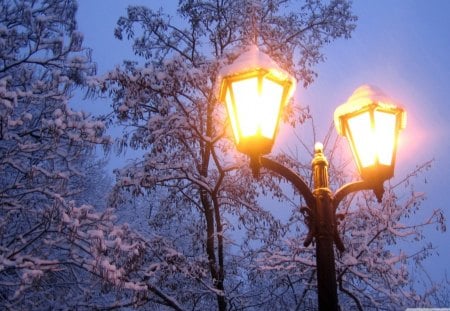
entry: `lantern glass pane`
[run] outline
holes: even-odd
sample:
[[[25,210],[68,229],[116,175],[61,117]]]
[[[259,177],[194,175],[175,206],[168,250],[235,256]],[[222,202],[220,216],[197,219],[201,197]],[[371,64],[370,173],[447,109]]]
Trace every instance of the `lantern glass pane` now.
[[[226,93],[225,100],[228,112],[229,117],[231,122],[231,125],[236,144],[239,144],[239,128],[238,130],[236,111],[235,112],[234,106],[232,102],[231,91],[230,87],[228,87]]]
[[[261,134],[265,137],[269,139],[273,139],[278,121],[281,102],[283,95],[283,86],[271,80],[265,78],[263,79],[262,92],[260,98],[260,104],[257,111],[260,117],[259,121],[259,125],[261,129]]]
[[[373,130],[372,130],[370,114],[369,112],[364,112],[348,119],[348,126],[351,137],[352,143],[353,151],[358,161],[362,167],[367,167],[372,165],[375,163],[376,155],[376,150],[375,145],[373,139]]]
[[[258,92],[258,80],[257,76],[252,78],[246,79],[233,82],[232,84],[234,99],[235,103],[236,115],[238,119],[236,123],[239,125],[239,132],[242,138],[256,135],[258,128],[258,121],[257,117],[258,107],[257,107],[259,99]]]
[[[380,164],[388,165],[391,166],[392,158],[395,146],[396,126],[396,115],[394,114],[381,111],[375,111],[374,116],[376,128],[375,129],[375,138],[378,157]]]

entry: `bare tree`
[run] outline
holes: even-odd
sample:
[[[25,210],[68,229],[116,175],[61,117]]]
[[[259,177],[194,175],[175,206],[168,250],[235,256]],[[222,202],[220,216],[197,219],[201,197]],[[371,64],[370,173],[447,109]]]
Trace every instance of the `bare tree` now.
[[[179,2],[178,19],[140,6],[129,7],[126,17],[120,18],[115,33],[119,39],[132,39],[135,54],[142,57],[142,64],[129,61],[104,76],[88,80],[91,88],[110,93],[113,99],[111,122],[124,126],[123,136],[116,141],[122,151],[130,148],[142,150],[142,157],[117,171],[117,182],[110,201],[119,211],[120,218],[139,228],[140,236],[132,235],[134,240],[141,242],[133,272],[120,275],[132,293],[130,303],[164,309],[212,309],[215,304],[219,310],[286,309],[308,310],[316,308],[316,287],[314,254],[310,248],[301,247],[306,233],[301,210],[301,199],[294,193],[290,198],[286,193],[285,185],[268,173],[263,173],[259,182],[255,182],[244,158],[234,153],[224,109],[217,99],[218,74],[221,67],[230,63],[250,45],[256,45],[306,86],[314,81],[314,65],[324,59],[320,48],[337,38],[349,38],[356,20],[347,1],[305,1],[302,5],[289,1],[226,1],[188,0]],[[413,178],[430,164],[426,163],[397,183],[387,185],[384,203],[379,206],[369,193],[351,197],[343,202],[339,212],[343,214],[340,225],[347,250],[338,256],[338,279],[342,306],[360,309],[394,309],[426,299],[412,288],[408,268],[411,263],[419,262],[433,250],[429,244],[417,242],[417,250],[401,249],[394,245],[422,238],[424,227],[436,224],[441,231],[445,229],[442,211],[436,210],[424,222],[408,221],[408,217],[419,207],[425,195],[411,188]],[[346,174],[349,159],[338,159],[340,142],[329,134],[324,141],[328,152],[333,186],[341,185],[353,177]],[[261,205],[259,199],[268,194],[292,207],[293,212],[288,222],[284,224]],[[294,126],[310,118],[307,108],[290,103],[283,118]],[[277,159],[308,178],[311,174],[309,162],[282,154]],[[128,305],[125,298],[119,305]]]
[[[110,208],[97,213],[90,205],[76,203],[74,199],[80,197],[89,174],[88,162],[94,145],[109,145],[110,139],[104,135],[105,124],[90,117],[85,113],[72,110],[68,104],[73,90],[83,85],[88,77],[95,73],[95,67],[90,58],[90,51],[82,46],[82,36],[76,29],[75,14],[77,5],[73,0],[23,1],[5,1],[0,3],[0,228],[0,309],[72,309],[110,302],[117,298],[100,294],[105,284],[136,290],[138,284],[127,282],[122,275],[134,270],[134,264],[141,256],[144,243],[124,226],[114,226],[115,218]]]
[[[180,2],[177,13],[182,22],[178,22],[161,11],[156,11],[140,6],[130,6],[126,16],[119,19],[115,34],[120,39],[125,37],[133,41],[134,52],[143,58],[143,66],[130,62],[100,78],[92,80],[91,86],[111,93],[114,100],[113,105],[115,120],[126,129],[118,143],[120,147],[145,150],[143,157],[119,171],[116,189],[117,199],[121,198],[119,189],[128,189],[131,193],[138,194],[148,191],[163,213],[185,221],[184,217],[190,217],[192,223],[188,230],[195,239],[193,248],[179,247],[177,251],[201,271],[207,263],[208,278],[190,274],[180,265],[176,284],[167,279],[155,278],[161,265],[156,266],[151,278],[157,281],[167,293],[189,303],[191,309],[215,298],[219,310],[227,310],[227,303],[242,295],[240,290],[247,278],[238,267],[239,263],[252,264],[252,254],[236,254],[230,233],[234,230],[245,232],[248,244],[274,241],[283,233],[280,223],[257,203],[261,192],[272,191],[275,196],[283,197],[277,180],[266,179],[263,184],[255,184],[241,157],[230,152],[231,144],[227,137],[227,124],[223,108],[217,101],[217,78],[220,67],[231,62],[250,44],[256,44],[305,85],[310,84],[315,76],[313,66],[324,59],[320,49],[336,38],[349,38],[356,20],[347,1],[332,1],[326,4],[316,1],[297,2],[280,0],[236,1],[187,0]],[[291,104],[284,117],[294,125],[304,120],[308,116],[306,107],[298,107]],[[176,237],[166,236],[176,247]],[[226,270],[227,263],[236,263]],[[183,277],[190,275],[190,282]]]

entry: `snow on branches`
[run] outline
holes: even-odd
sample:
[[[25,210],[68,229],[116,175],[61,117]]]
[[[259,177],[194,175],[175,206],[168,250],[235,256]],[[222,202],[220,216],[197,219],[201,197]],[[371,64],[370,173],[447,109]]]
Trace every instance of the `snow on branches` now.
[[[282,197],[278,181],[266,179],[259,184],[254,181],[243,157],[234,153],[225,109],[217,100],[218,75],[222,66],[231,62],[251,43],[256,45],[307,86],[314,78],[313,66],[324,59],[320,49],[333,39],[350,36],[356,19],[347,1],[335,1],[325,4],[318,1],[306,1],[303,7],[284,1],[265,0],[259,1],[236,1],[185,0],[180,2],[177,13],[180,23],[160,10],[156,11],[142,6],[129,6],[126,16],[119,19],[115,32],[116,38],[132,40],[135,55],[142,57],[142,63],[128,61],[105,75],[89,80],[90,88],[111,94],[114,113],[111,121],[123,127],[124,133],[117,141],[120,152],[130,148],[142,151],[143,156],[117,171],[117,183],[113,194],[114,203],[119,206],[129,200],[129,195],[141,195],[151,198],[148,209],[160,211],[161,223],[153,228],[157,233],[161,230],[183,256],[190,257],[195,249],[209,269],[209,277],[184,280],[192,292],[189,298],[181,292],[173,293],[191,309],[203,302],[211,308],[210,300],[215,299],[219,310],[227,310],[227,303],[241,295],[239,283],[245,282],[247,272],[237,268],[238,262],[252,265],[245,257],[253,258],[253,244],[270,243],[284,233],[281,223],[259,204],[260,194],[273,192],[275,197]],[[303,122],[307,116],[307,109],[291,103],[285,118],[294,125]],[[232,236],[237,232],[245,236],[243,246],[236,252]],[[161,288],[171,293],[174,285],[169,279],[161,279]],[[210,289],[204,296],[205,286]],[[181,232],[189,232],[187,238]],[[189,215],[191,222],[185,223]],[[196,236],[192,242],[190,236]]]
[[[94,145],[109,145],[110,139],[104,135],[105,125],[82,112],[73,111],[69,106],[72,89],[83,85],[88,77],[95,73],[95,67],[90,58],[90,51],[82,46],[82,35],[76,31],[75,13],[77,3],[67,0],[31,1],[2,1],[0,13],[0,105],[0,292],[0,305],[7,309],[16,308],[24,309],[53,308],[74,305],[80,301],[91,301],[86,293],[87,289],[100,280],[119,286],[134,287],[139,285],[122,280],[124,271],[133,270],[135,264],[142,255],[143,243],[138,243],[129,232],[120,233],[113,223],[112,211],[96,212],[88,205],[77,206],[73,199],[86,190],[82,177],[86,172],[86,161]],[[82,283],[80,280],[91,275],[96,281]]]

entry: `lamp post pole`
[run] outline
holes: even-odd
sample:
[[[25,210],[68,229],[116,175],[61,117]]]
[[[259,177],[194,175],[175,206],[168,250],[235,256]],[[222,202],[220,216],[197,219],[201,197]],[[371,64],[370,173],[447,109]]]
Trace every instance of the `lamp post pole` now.
[[[306,204],[301,210],[305,217],[305,223],[309,230],[304,242],[305,247],[309,246],[314,239],[316,246],[316,267],[319,311],[340,311],[338,300],[335,262],[334,245],[341,252],[346,250],[338,232],[336,211],[339,204],[348,194],[365,190],[372,190],[380,203],[384,193],[383,182],[378,179],[370,180],[364,180],[347,183],[333,193],[329,187],[328,162],[323,152],[323,147],[322,143],[316,143],[314,150],[314,156],[311,164],[313,176],[313,187],[312,191],[303,178],[289,168],[269,158],[259,155],[250,155],[250,163],[254,176],[258,179],[261,166],[283,177],[295,187],[304,199]]]
[[[317,273],[318,305],[320,311],[335,311],[339,310],[338,301],[336,275],[334,249],[334,244],[339,251],[344,251],[344,246],[342,242],[337,229],[336,210],[341,200],[348,194],[362,190],[374,190],[374,184],[365,181],[361,181],[349,183],[340,188],[333,194],[329,188],[328,179],[328,162],[323,152],[323,144],[317,143],[315,147],[315,153],[312,162],[312,167],[314,187],[312,191],[302,177],[287,167],[275,161],[265,157],[253,158],[252,163],[252,167],[256,176],[260,175],[258,170],[262,167],[271,171],[287,179],[299,192],[303,197],[307,206],[300,209],[305,216],[305,222],[309,229],[309,232],[304,242],[304,246],[309,246],[314,238],[316,245],[316,265]],[[383,190],[377,189],[381,196]]]
[[[301,210],[305,213],[305,221],[309,229],[308,235],[304,243],[307,247],[315,238],[316,246],[316,261],[318,293],[318,303],[320,311],[339,311],[338,304],[336,274],[335,268],[334,243],[341,252],[344,248],[337,231],[335,209],[334,207],[333,196],[328,184],[328,162],[323,153],[323,144],[317,143],[315,147],[315,153],[312,164],[314,187],[313,192],[308,186],[302,178],[290,169],[264,156],[253,162],[254,172],[258,173],[259,167],[263,167],[280,175],[292,183],[304,198],[307,206]],[[363,189],[370,188],[364,183],[359,183],[356,188],[352,182],[353,187],[346,187],[344,190],[345,194],[338,191],[343,198],[347,193]]]
[[[328,183],[328,162],[323,153],[323,146],[316,144],[314,157],[312,161],[312,165],[314,186],[313,194],[316,200],[315,213],[315,223],[314,223],[316,235],[316,260],[318,291],[318,298],[319,310],[338,310],[338,304],[336,278],[334,251],[333,245],[334,243],[334,234],[337,230],[336,225],[336,219],[332,204],[332,195]]]

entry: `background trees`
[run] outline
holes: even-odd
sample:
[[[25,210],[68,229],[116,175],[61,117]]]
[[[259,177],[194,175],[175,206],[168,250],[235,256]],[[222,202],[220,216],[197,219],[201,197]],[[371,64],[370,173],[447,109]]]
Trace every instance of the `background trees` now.
[[[104,303],[108,300],[98,295],[102,280],[109,280],[117,283],[118,269],[129,263],[114,261],[113,257],[102,256],[109,249],[115,248],[110,243],[127,232],[113,225],[113,216],[111,210],[96,213],[91,205],[79,204],[73,200],[82,196],[86,201],[89,175],[102,175],[101,167],[86,162],[92,159],[91,147],[97,144],[106,146],[110,139],[104,135],[105,125],[83,113],[72,110],[68,104],[72,91],[84,84],[87,78],[95,73],[95,67],[90,58],[90,51],[82,46],[82,35],[76,31],[75,11],[77,7],[75,2],[66,0],[34,1],[19,1],[2,1],[0,13],[0,283],[0,304],[2,309],[15,309],[73,308],[80,304],[92,304],[100,299]],[[139,242],[126,243],[133,235],[127,235],[120,247],[130,247],[120,254],[122,260],[138,257]],[[105,191],[100,196],[89,189],[91,197],[97,201],[105,199]],[[105,240],[111,241],[106,247]]]
[[[152,206],[164,207],[161,216],[182,224],[180,217],[187,215],[196,221],[188,228],[189,236],[195,236],[193,248],[203,253],[210,277],[193,283],[196,293],[207,291],[210,297],[215,295],[219,309],[225,309],[227,304],[233,308],[258,305],[262,302],[275,306],[304,306],[304,299],[314,285],[313,260],[309,249],[299,248],[299,236],[291,237],[287,245],[284,240],[291,228],[281,223],[259,204],[258,196],[269,193],[282,200],[286,199],[277,180],[264,175],[259,184],[255,184],[241,158],[230,151],[225,114],[222,106],[217,103],[217,78],[220,67],[232,61],[249,45],[256,44],[305,85],[311,83],[314,77],[313,66],[324,58],[319,48],[337,37],[349,37],[354,27],[355,17],[351,15],[349,3],[342,1],[333,1],[326,5],[316,1],[308,1],[300,8],[285,1],[251,1],[247,2],[181,1],[178,11],[181,23],[161,12],[142,7],[129,7],[127,16],[120,18],[115,34],[120,39],[127,38],[132,40],[135,54],[144,57],[141,64],[126,62],[122,68],[113,71],[96,81],[98,88],[111,92],[116,121],[126,127],[123,137],[118,142],[120,146],[144,150],[144,157],[120,171],[117,188],[125,188],[136,194],[145,192],[153,198]],[[341,291],[358,306],[363,300],[345,286],[351,283],[349,263],[363,267],[362,251],[354,251],[342,259]],[[376,293],[395,304],[399,302],[394,293],[383,292],[382,285],[402,269],[392,263],[393,269],[376,281]],[[309,117],[306,109],[291,104],[284,117],[295,125]],[[381,233],[363,231],[363,243],[349,238],[349,244],[373,246],[374,242],[367,244],[372,238],[385,246],[392,237],[377,239]],[[360,224],[352,224],[363,216],[358,213],[349,213],[342,225],[347,224],[346,234],[362,234]],[[181,240],[177,250],[184,255],[191,253],[185,248],[187,240],[180,235],[165,234],[172,242]],[[289,157],[281,157],[286,164],[304,171],[306,166]],[[395,210],[386,207],[388,217],[400,218],[401,207],[397,205]],[[385,251],[385,259],[397,261],[393,252]],[[241,246],[233,236],[233,231],[243,236]],[[373,205],[371,197],[364,197],[362,203]],[[364,282],[363,274],[354,272],[359,282]],[[344,180],[343,173],[335,169],[340,182]],[[420,197],[413,195],[409,204],[415,204]],[[297,208],[292,217],[297,220],[301,217]],[[283,290],[272,284],[289,284]],[[393,205],[393,194],[384,204]],[[363,305],[377,306],[376,299]],[[268,287],[273,295],[266,299]],[[195,301],[205,299],[195,295]],[[372,209],[366,209],[366,213],[374,213]],[[236,263],[246,267],[240,270]],[[180,289],[171,294],[180,295]],[[294,280],[286,281],[294,275]]]
[[[337,37],[349,37],[356,18],[351,14],[349,4],[343,1],[333,1],[327,5],[308,0],[301,8],[284,1],[215,2],[211,1],[182,1],[178,10],[181,21],[144,7],[129,7],[127,15],[119,20],[115,36],[132,40],[135,54],[143,57],[142,64],[128,62],[96,82],[98,87],[113,94],[116,121],[126,127],[123,138],[118,141],[120,146],[144,150],[144,157],[120,171],[116,190],[123,187],[133,193],[146,193],[153,199],[150,205],[165,221],[159,221],[158,230],[164,230],[165,236],[181,255],[197,259],[185,245],[189,246],[204,258],[202,266],[191,259],[191,263],[210,274],[200,281],[195,276],[186,287],[180,280],[176,292],[170,282],[157,279],[164,291],[179,297],[183,287],[194,291],[182,303],[196,306],[197,301],[208,302],[215,295],[219,309],[252,307],[257,308],[300,308],[314,307],[314,262],[311,250],[300,247],[304,230],[294,231],[302,217],[297,206],[293,208],[292,221],[284,224],[260,204],[259,196],[270,194],[285,203],[290,201],[283,193],[278,179],[265,175],[256,185],[241,157],[232,152],[223,107],[217,103],[217,78],[220,67],[232,61],[249,45],[256,44],[305,85],[311,83],[314,77],[313,66],[323,58],[319,48]],[[402,238],[421,233],[419,228],[427,224],[444,224],[439,210],[424,224],[405,225],[401,223],[423,197],[412,191],[405,203],[398,203],[394,189],[390,189],[381,211],[370,195],[361,196],[355,208],[356,198],[347,202],[344,212],[347,216],[341,223],[349,250],[340,257],[339,277],[342,303],[361,308],[379,308],[382,302],[389,307],[415,303],[419,298],[414,291],[406,291],[409,280],[406,269],[407,258],[419,260],[430,249],[426,247],[408,256],[390,249],[390,245]],[[284,118],[294,125],[304,122],[309,116],[306,108],[290,104]],[[309,165],[282,155],[279,160],[309,176]],[[352,177],[344,175],[340,165],[334,164],[335,186]],[[170,234],[173,221],[181,225],[184,234]],[[338,145],[330,141],[329,150],[332,155]],[[372,253],[378,253],[380,260],[370,260]],[[190,225],[183,220],[185,215],[195,222]],[[362,223],[360,219],[369,219],[375,223],[366,226],[370,221]],[[410,183],[408,177],[401,185]]]
[[[278,185],[268,179],[262,189],[252,181],[246,168],[240,168],[240,164],[229,154],[230,144],[225,135],[227,129],[223,107],[217,102],[216,93],[218,72],[222,65],[230,62],[250,44],[256,44],[307,86],[315,76],[311,66],[322,60],[321,46],[338,37],[349,37],[356,19],[350,12],[350,5],[345,1],[334,1],[328,4],[308,0],[301,8],[284,1],[181,1],[178,14],[185,24],[177,25],[165,13],[142,7],[129,7],[126,16],[119,19],[115,34],[119,38],[127,37],[132,40],[135,54],[143,57],[145,64],[141,66],[129,62],[122,68],[111,72],[103,79],[98,81],[98,88],[110,91],[114,99],[113,108],[117,121],[128,129],[118,144],[146,150],[143,159],[121,171],[118,186],[130,188],[135,194],[147,190],[158,194],[157,200],[167,213],[176,215],[193,214],[199,223],[191,229],[202,244],[194,247],[203,250],[210,277],[199,282],[200,290],[216,296],[219,309],[225,311],[230,289],[238,286],[230,275],[231,269],[226,270],[226,262],[231,254],[227,249],[231,247],[226,231],[234,226],[235,220],[246,229],[249,239],[269,241],[279,234],[279,224],[258,204],[257,199],[261,190],[278,189]],[[295,124],[306,117],[306,111],[292,107],[285,117]],[[225,274],[230,284],[225,289]]]
[[[256,44],[306,86],[315,78],[314,65],[323,60],[321,48],[336,38],[350,36],[356,20],[347,1],[306,1],[301,5],[288,1],[223,1],[189,0],[180,2],[177,19],[144,7],[130,7],[126,16],[119,19],[115,36],[132,40],[135,53],[143,58],[140,63],[126,61],[123,66],[102,77],[93,77],[95,68],[76,28],[74,0],[29,1],[3,1],[0,16],[0,99],[0,170],[0,304],[6,308],[42,309],[61,307],[71,309],[138,307],[157,309],[315,309],[315,272],[312,249],[301,247],[305,231],[300,211],[301,199],[276,178],[264,173],[259,181],[253,180],[244,158],[234,152],[223,107],[216,100],[219,67],[231,62],[249,45]],[[395,190],[408,184],[413,174],[389,191],[383,206],[375,205],[370,194],[347,201],[343,209],[346,215],[341,226],[348,251],[339,257],[339,276],[342,304],[351,308],[383,308],[381,302],[393,308],[418,299],[415,292],[406,290],[411,280],[405,269],[408,259],[419,260],[428,254],[428,245],[414,253],[398,252],[393,244],[401,238],[421,238],[421,228],[428,224],[444,224],[439,210],[423,223],[402,223],[424,196],[413,191],[400,202]],[[120,149],[141,149],[142,157],[117,171],[117,179],[108,202],[103,196],[108,188],[99,165],[92,164],[90,151],[94,144],[108,144],[103,123],[68,107],[71,92],[80,85],[111,94],[113,101],[109,122],[124,126],[124,134],[116,141]],[[344,162],[334,157],[337,144],[330,137],[326,139],[336,185],[351,177],[344,174]],[[283,117],[294,126],[310,119],[307,108],[291,103]],[[309,161],[281,154],[278,160],[309,177]],[[290,206],[291,217],[284,221],[271,212]],[[267,195],[275,198],[270,203],[260,200]]]

